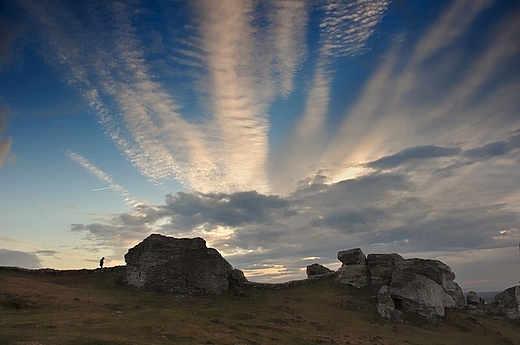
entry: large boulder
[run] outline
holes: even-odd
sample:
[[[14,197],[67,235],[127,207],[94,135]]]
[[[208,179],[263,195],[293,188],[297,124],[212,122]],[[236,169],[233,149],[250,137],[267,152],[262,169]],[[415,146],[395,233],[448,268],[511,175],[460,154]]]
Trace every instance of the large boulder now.
[[[367,266],[369,271],[370,275],[371,284],[376,285],[386,285],[390,283],[392,276],[393,271],[396,269],[396,265],[400,262],[404,260],[399,254],[393,253],[391,254],[369,254],[366,259]]]
[[[394,271],[390,287],[390,294],[395,302],[397,309],[401,309],[421,315],[425,317],[432,323],[438,323],[444,316],[446,307],[451,308],[455,307],[455,303],[451,297],[444,290],[439,284],[426,276],[407,271]]]
[[[342,266],[337,271],[338,275],[337,280],[339,283],[360,288],[370,284],[370,277],[366,262],[366,257],[360,248],[356,248],[338,252],[338,260],[342,262]]]
[[[344,251],[339,251],[337,255],[339,261],[344,265],[362,264],[366,264],[366,257],[362,250],[359,248],[352,248],[354,249],[342,250]]]
[[[466,303],[463,291],[459,285],[454,282],[455,275],[449,266],[437,260],[422,259],[415,258],[411,259],[408,259],[396,262],[396,270],[403,272],[409,272],[424,276],[430,279],[439,285],[446,293],[452,297],[454,304],[451,308],[457,308],[461,309],[465,307]]]
[[[124,279],[124,284],[151,291],[188,294],[196,293],[211,294],[221,294],[229,290],[230,280],[244,280],[243,274],[239,272],[233,272],[233,268],[220,254],[216,249],[207,248],[205,240],[201,238],[179,238],[169,237],[157,234],[152,234],[137,245],[129,250],[125,256],[126,266],[126,273]]]
[[[499,315],[507,319],[512,320],[516,320],[520,319],[520,286],[514,286],[503,291],[495,296],[492,300],[485,304],[484,309],[485,313]]]

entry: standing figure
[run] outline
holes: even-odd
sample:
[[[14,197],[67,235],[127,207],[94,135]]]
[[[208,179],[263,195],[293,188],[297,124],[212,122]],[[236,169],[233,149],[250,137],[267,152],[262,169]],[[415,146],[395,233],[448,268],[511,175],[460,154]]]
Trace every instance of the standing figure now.
[[[101,270],[103,268],[103,264],[104,264],[105,257],[102,257],[99,263]]]

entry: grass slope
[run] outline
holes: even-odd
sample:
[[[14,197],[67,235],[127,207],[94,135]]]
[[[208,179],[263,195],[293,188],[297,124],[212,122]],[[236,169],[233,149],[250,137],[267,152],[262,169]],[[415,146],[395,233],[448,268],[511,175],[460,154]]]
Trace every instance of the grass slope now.
[[[463,313],[450,311],[444,323],[437,327],[429,325],[421,318],[408,315],[409,324],[395,324],[380,320],[375,309],[375,288],[358,289],[337,285],[331,280],[285,290],[251,290],[249,297],[222,296],[218,297],[194,297],[152,293],[115,285],[114,281],[121,270],[98,270],[94,273],[62,276],[42,276],[20,272],[0,271],[0,344],[36,345],[43,344],[87,345],[168,344],[400,344],[485,344],[520,345],[520,324],[511,322],[499,321],[484,317],[473,317]],[[347,297],[355,297],[364,302],[363,311],[351,311],[340,307],[339,303]]]

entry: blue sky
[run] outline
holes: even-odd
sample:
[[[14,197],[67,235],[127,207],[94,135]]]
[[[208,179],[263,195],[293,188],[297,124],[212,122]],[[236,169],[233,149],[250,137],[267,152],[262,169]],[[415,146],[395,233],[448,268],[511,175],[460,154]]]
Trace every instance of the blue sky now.
[[[94,268],[102,255],[109,265],[124,264],[125,251],[153,232],[179,237],[202,237],[252,280],[274,281],[303,278],[305,266],[315,262],[337,269],[337,251],[360,246],[366,254],[397,252],[404,256],[440,259],[452,267],[463,289],[492,290],[516,285],[520,276],[519,230],[520,182],[520,5],[513,1],[245,1],[93,1],[89,2],[17,0],[0,4],[0,264],[27,267]]]

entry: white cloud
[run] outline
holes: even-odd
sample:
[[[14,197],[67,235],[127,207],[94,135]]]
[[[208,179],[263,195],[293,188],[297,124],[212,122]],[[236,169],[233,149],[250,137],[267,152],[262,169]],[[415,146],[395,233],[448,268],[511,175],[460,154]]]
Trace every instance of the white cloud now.
[[[211,125],[217,142],[214,143],[218,166],[222,169],[223,179],[219,184],[226,186],[225,191],[240,189],[253,189],[264,190],[268,188],[265,167],[268,150],[268,141],[267,136],[268,128],[265,99],[269,99],[273,93],[269,77],[257,69],[254,53],[256,49],[251,15],[253,4],[247,1],[203,1],[198,4],[201,19],[199,27],[203,49],[206,54],[205,60],[209,69],[208,74],[210,101],[213,118]],[[257,72],[268,78],[258,80]]]
[[[286,97],[293,91],[295,74],[303,58],[307,53],[306,36],[305,34],[309,18],[308,10],[308,4],[304,1],[277,1],[273,1],[274,10],[268,13],[274,18],[270,19],[274,22],[273,28],[269,31],[267,31],[266,38],[273,37],[273,41],[275,60],[275,72],[279,75],[278,79],[278,89],[281,95]]]
[[[380,22],[386,11],[390,2],[385,0],[372,1],[368,0],[359,0],[355,1],[327,0],[324,5],[325,16],[321,24],[323,44],[321,48],[323,55],[337,57],[358,55],[364,51],[368,40],[375,30],[375,26]]]

